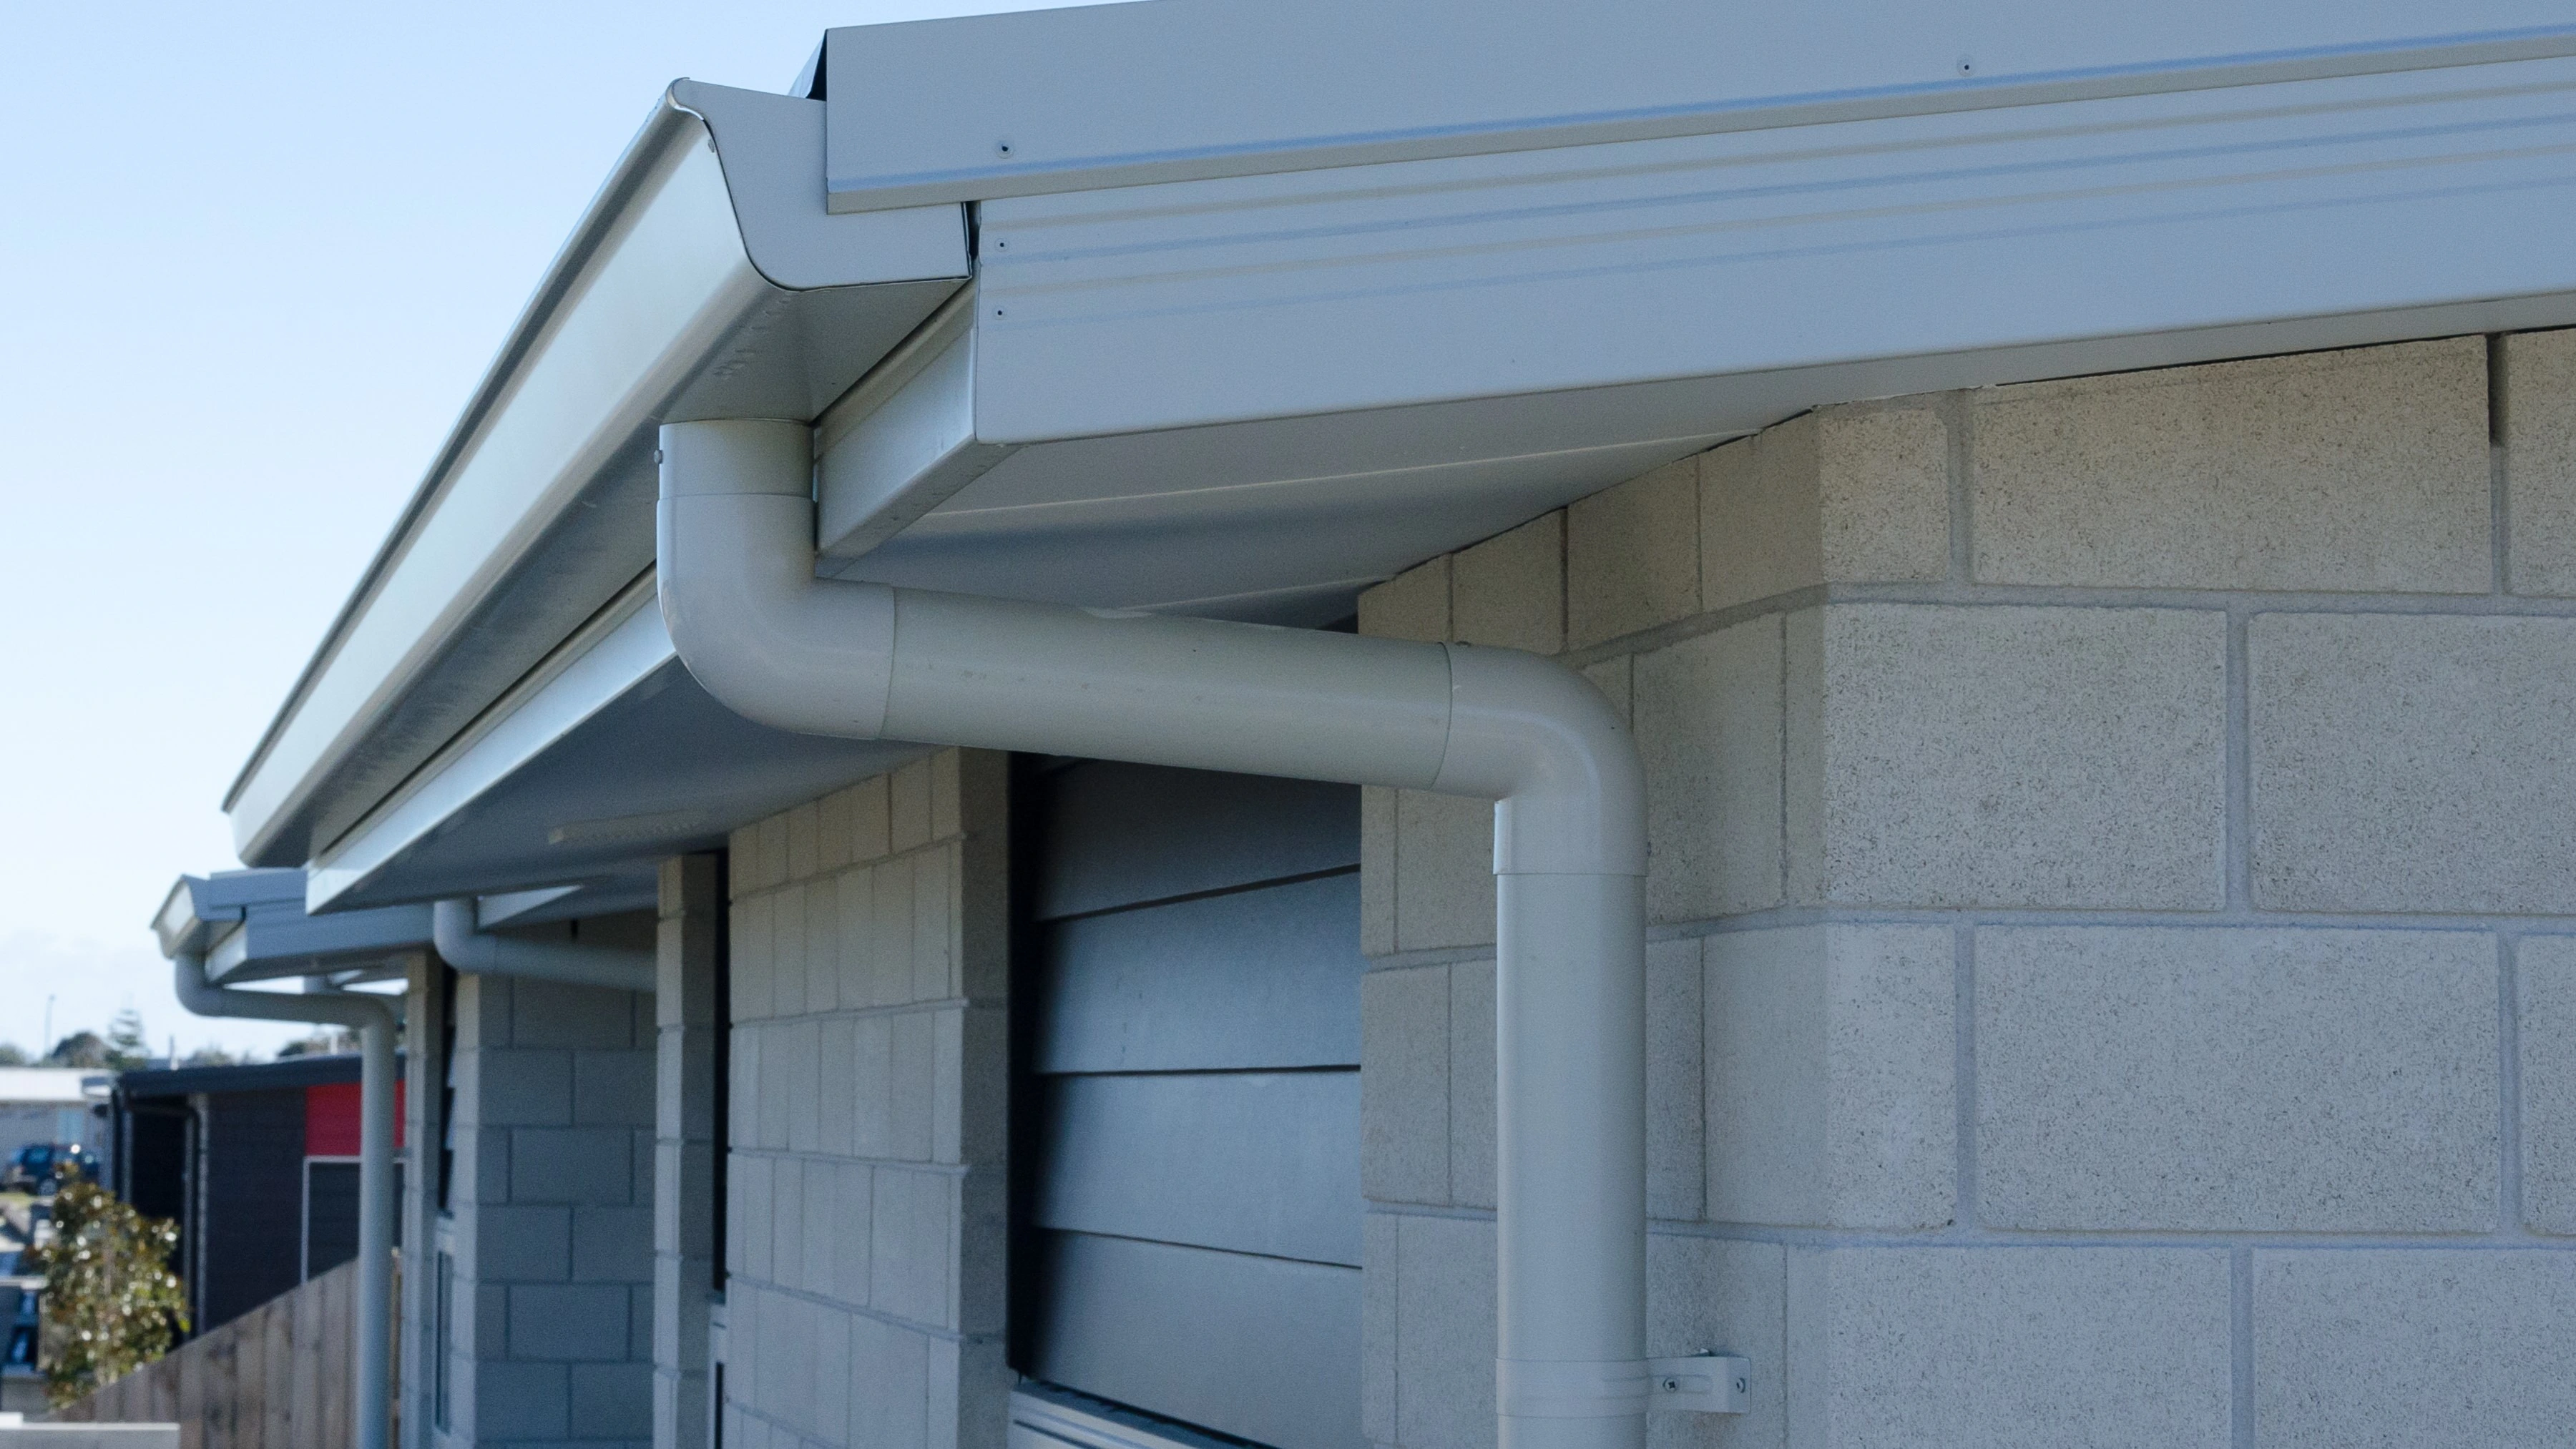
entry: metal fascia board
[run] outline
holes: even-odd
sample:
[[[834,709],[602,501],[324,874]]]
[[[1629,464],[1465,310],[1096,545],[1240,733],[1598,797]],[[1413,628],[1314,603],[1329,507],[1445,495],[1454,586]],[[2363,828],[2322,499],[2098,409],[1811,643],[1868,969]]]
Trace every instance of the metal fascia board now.
[[[404,851],[432,837],[447,819],[502,783],[582,723],[643,682],[673,657],[649,575],[519,689],[499,702],[356,829],[314,859],[307,869],[304,908],[318,912],[398,863]]]
[[[836,29],[828,33],[830,206],[838,211],[1857,120],[2453,66],[2576,53],[2576,27],[2548,0],[2465,0],[2430,20],[2419,5],[2296,0],[2256,7],[2213,0],[2070,11],[2047,0],[1995,0],[1975,6],[1874,3],[1835,13],[1804,7],[1710,9],[1694,0],[1635,0],[1609,7],[1479,0],[1319,0],[1289,8],[1227,0],[1153,1]]]
[[[2393,316],[2527,298],[2528,325],[2544,325],[2576,284],[2576,258],[2552,241],[2576,183],[2576,58],[1942,116],[1187,183],[985,203],[977,324],[976,426],[986,442],[1020,442],[1384,408],[1941,360],[1963,380],[1997,356],[2056,348],[2055,363],[2099,371],[2207,357],[2175,356],[2168,339],[2334,318]]]
[[[859,415],[845,426],[829,414],[817,437],[818,549],[826,559],[856,558],[905,529],[1006,458],[1015,449],[980,441],[975,425],[973,295],[968,288],[925,328],[908,350],[855,390],[848,410]]]

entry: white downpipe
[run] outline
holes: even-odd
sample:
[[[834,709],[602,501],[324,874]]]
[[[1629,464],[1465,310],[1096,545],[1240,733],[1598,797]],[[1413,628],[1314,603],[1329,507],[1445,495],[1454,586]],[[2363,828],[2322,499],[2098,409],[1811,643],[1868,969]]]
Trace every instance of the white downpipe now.
[[[1625,726],[1591,685],[1549,661],[1523,653],[961,596],[815,578],[810,431],[800,422],[729,420],[664,426],[657,561],[661,608],[677,652],[703,686],[738,713],[791,731],[1049,753],[1437,791],[1494,800],[1498,897],[1498,1402],[1502,1449],[1638,1449],[1644,1443],[1644,825],[1641,769]]]
[[[536,979],[643,993],[656,991],[656,958],[653,951],[622,947],[519,939],[481,931],[476,923],[474,902],[465,898],[436,901],[432,916],[433,945],[442,959],[460,972]]]
[[[272,993],[218,987],[208,980],[202,954],[181,953],[173,958],[175,989],[182,1004],[195,1015],[337,1024],[359,1031],[362,1051],[358,1284],[355,1302],[354,1449],[388,1449],[391,1404],[393,1183],[396,1014],[391,1002],[362,992]]]

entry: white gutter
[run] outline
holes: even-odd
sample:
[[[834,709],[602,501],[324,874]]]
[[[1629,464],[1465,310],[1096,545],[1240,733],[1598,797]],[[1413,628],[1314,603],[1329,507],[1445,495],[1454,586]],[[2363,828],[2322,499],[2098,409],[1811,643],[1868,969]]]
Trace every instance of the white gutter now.
[[[1498,1403],[1504,1449],[1638,1449],[1646,1413],[1642,773],[1632,740],[1605,700],[1583,679],[1532,654],[1009,601],[815,578],[812,434],[802,422],[730,420],[662,427],[657,553],[661,607],[677,653],[712,695],[753,719],[794,731],[1052,753],[1426,790],[1496,800],[1494,866],[1498,879]]]
[[[644,993],[655,991],[655,953],[649,950],[505,937],[479,930],[473,900],[453,899],[436,902],[433,911],[432,939],[439,956],[460,972],[534,979]]]
[[[392,1244],[396,1011],[390,1001],[363,993],[274,993],[217,987],[207,979],[204,955],[183,950],[173,956],[175,990],[182,1005],[197,1015],[335,1024],[360,1031],[362,1056],[359,1232],[353,1394],[354,1449],[389,1449],[392,1352]]]

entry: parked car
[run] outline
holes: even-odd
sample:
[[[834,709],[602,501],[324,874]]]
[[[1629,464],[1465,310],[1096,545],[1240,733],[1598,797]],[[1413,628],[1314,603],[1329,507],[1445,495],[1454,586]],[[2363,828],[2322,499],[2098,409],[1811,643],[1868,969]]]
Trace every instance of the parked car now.
[[[0,1190],[28,1191],[43,1196],[55,1193],[67,1177],[94,1176],[98,1155],[85,1145],[74,1143],[34,1143],[21,1148],[0,1171]]]

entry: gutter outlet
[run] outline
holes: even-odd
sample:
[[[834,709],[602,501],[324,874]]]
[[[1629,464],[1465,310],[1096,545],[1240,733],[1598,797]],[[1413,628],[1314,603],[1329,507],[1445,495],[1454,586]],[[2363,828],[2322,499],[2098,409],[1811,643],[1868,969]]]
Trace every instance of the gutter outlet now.
[[[173,956],[175,992],[183,1006],[199,1016],[263,1019],[346,1026],[360,1032],[362,1054],[359,1229],[353,1417],[355,1449],[388,1449],[391,1408],[395,1042],[399,1022],[391,1001],[359,992],[289,994],[224,988],[209,982],[202,953],[182,951]]]
[[[673,646],[702,686],[740,714],[791,731],[1046,753],[1433,791],[1494,800],[1498,896],[1498,1402],[1501,1449],[1641,1449],[1649,1391],[1645,1357],[1644,824],[1641,766],[1624,724],[1588,682],[1533,654],[965,596],[815,578],[812,435],[799,421],[725,420],[663,426],[657,552],[660,601]]]
[[[432,943],[441,959],[460,972],[544,980],[648,994],[656,990],[656,956],[651,950],[520,939],[481,931],[477,925],[474,902],[468,898],[436,901],[432,916]]]

